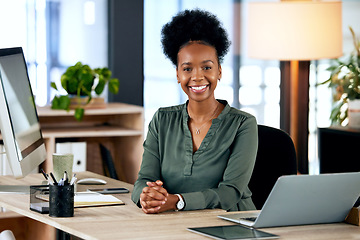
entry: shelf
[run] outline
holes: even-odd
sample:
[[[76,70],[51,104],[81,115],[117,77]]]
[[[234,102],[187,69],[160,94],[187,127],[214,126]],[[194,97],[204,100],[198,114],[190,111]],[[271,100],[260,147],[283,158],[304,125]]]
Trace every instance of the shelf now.
[[[129,129],[117,127],[105,126],[98,126],[100,127],[82,128],[48,128],[43,130],[42,133],[44,138],[54,137],[59,138],[66,138],[87,137],[114,137],[137,136],[142,136],[143,132],[139,130]]]
[[[98,115],[104,115],[125,114],[143,113],[143,108],[139,106],[121,103],[110,103],[112,104],[107,104],[107,108],[91,109],[86,109],[85,111],[85,115],[83,116],[93,115],[91,116]],[[74,115],[74,110],[64,111],[66,110],[54,110],[49,106],[45,106],[43,107],[37,107],[37,110],[39,117],[52,117],[69,116],[73,117]]]

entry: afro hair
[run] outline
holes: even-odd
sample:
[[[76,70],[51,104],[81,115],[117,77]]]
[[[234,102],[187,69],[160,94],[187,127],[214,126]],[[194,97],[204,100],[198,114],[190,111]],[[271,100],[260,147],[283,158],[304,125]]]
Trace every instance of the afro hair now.
[[[230,44],[226,30],[222,26],[222,25],[215,15],[203,10],[196,9],[192,10],[186,10],[175,15],[170,22],[164,25],[161,32],[162,36],[161,40],[164,53],[171,61],[177,67],[177,55],[180,49],[190,41],[199,41],[204,43],[204,44],[213,46],[216,50],[219,62],[222,62],[224,57],[228,51]]]

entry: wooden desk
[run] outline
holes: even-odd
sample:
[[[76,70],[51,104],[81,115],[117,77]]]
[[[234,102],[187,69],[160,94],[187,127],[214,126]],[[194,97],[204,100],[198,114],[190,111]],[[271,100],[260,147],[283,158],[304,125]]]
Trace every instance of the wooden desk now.
[[[206,237],[187,231],[187,227],[195,227],[225,225],[233,225],[235,224],[216,217],[220,214],[231,214],[219,209],[194,211],[170,212],[152,215],[146,215],[130,200],[130,194],[123,194],[115,195],[124,201],[127,205],[106,207],[78,208],[75,209],[75,216],[71,218],[54,218],[50,217],[46,214],[40,214],[29,210],[29,195],[0,194],[0,205],[20,214],[65,231],[75,236],[85,239],[104,239],[108,240],[113,239],[208,239]],[[353,225],[342,223],[330,224],[273,228],[267,228],[262,230],[280,235],[282,239],[360,239],[360,228]],[[88,172],[78,174],[79,178],[88,177],[98,177],[108,181],[107,187],[126,187],[132,190],[132,185],[107,178],[103,176]],[[25,183],[38,184],[42,181],[42,175],[31,175],[21,180]],[[2,176],[0,179],[0,184],[19,184],[19,182],[11,177]],[[78,185],[78,190],[84,190],[86,187]]]

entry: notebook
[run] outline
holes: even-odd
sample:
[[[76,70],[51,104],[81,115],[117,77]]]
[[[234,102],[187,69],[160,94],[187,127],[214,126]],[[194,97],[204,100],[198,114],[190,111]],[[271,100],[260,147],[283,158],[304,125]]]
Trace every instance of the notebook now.
[[[351,173],[322,174],[318,175],[293,175],[280,177],[277,181],[263,206],[262,210],[256,214],[244,217],[244,213],[223,215],[218,216],[220,218],[256,228],[310,224],[331,223],[344,221],[347,215],[358,198],[360,194],[360,172],[355,172]]]
[[[125,203],[121,200],[111,195],[106,195],[98,193],[88,192],[76,192],[74,198],[74,207],[92,207],[99,206],[120,205],[124,205]]]

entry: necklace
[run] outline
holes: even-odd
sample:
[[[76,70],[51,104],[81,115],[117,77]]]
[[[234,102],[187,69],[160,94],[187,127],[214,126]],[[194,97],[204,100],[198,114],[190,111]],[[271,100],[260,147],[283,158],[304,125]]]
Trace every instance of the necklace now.
[[[218,104],[213,114],[210,119],[206,121],[198,128],[195,126],[194,126],[196,130],[195,132],[197,135],[200,134],[200,129],[206,124],[213,119],[216,114],[219,107],[219,106]],[[190,115],[189,113],[189,117],[192,119],[193,119]]]

